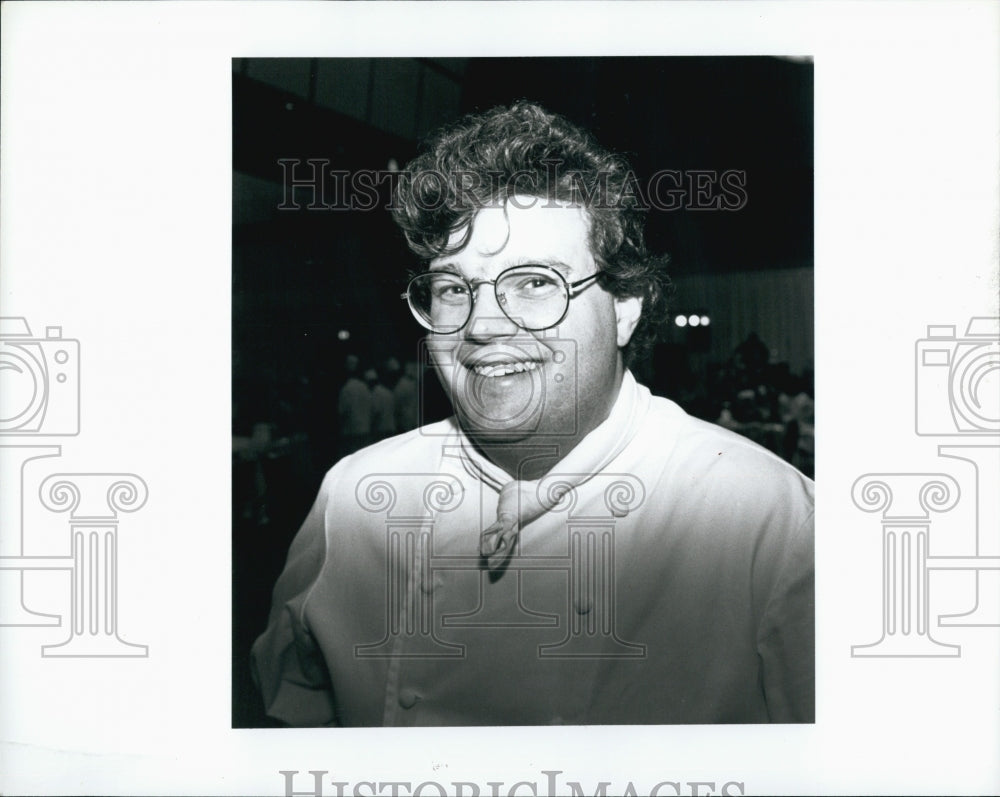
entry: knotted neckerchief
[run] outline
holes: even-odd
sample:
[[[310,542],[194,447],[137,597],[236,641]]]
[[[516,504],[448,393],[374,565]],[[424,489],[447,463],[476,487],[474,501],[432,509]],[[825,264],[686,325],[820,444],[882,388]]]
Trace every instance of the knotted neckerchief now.
[[[521,529],[557,505],[567,491],[583,484],[600,472],[626,447],[636,434],[648,410],[650,391],[636,382],[630,371],[626,370],[619,394],[608,417],[585,437],[552,469],[565,479],[560,487],[540,496],[540,480],[516,480],[473,448],[463,435],[461,449],[461,459],[467,471],[499,492],[496,522],[481,532],[480,551],[493,575],[499,576],[509,560]]]

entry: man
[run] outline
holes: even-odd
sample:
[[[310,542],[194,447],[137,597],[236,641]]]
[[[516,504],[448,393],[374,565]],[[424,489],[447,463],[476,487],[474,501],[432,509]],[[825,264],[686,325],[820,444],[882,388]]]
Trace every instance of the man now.
[[[737,435],[689,417],[680,408],[636,383],[627,367],[649,344],[665,312],[663,263],[645,253],[639,210],[627,163],[600,148],[584,131],[532,104],[523,102],[464,120],[434,139],[400,182],[394,214],[425,268],[404,294],[416,319],[427,329],[426,351],[455,409],[454,417],[381,442],[342,461],[329,472],[275,589],[269,628],[254,646],[254,667],[269,715],[292,725],[417,725],[813,722],[812,483],[778,458]]]
[[[380,373],[375,369],[370,369],[365,373],[365,378],[371,393],[371,431],[373,441],[381,440],[396,433],[394,398],[392,390],[384,383],[388,381],[388,368],[383,366]]]
[[[415,361],[410,360],[404,364],[402,373],[393,390],[396,425],[398,431],[403,432],[416,428],[419,424],[419,405],[418,390],[419,364]]]
[[[338,411],[340,438],[340,456],[349,455],[371,442],[371,418],[372,410],[370,389],[360,377],[360,360],[356,355],[350,354],[345,359],[346,379],[338,394]]]

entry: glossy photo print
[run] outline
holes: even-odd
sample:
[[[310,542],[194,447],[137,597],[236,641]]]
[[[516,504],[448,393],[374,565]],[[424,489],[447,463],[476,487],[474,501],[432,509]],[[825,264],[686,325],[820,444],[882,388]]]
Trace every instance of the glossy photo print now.
[[[233,65],[234,158],[233,303],[233,723],[238,727],[810,723],[814,721],[813,65],[803,57],[680,58],[236,59]]]
[[[996,794],[1000,788],[1000,499],[1000,275],[996,218],[1000,200],[1000,6],[977,0],[864,3],[683,2],[50,3],[0,3],[0,790],[3,794],[426,795]]]

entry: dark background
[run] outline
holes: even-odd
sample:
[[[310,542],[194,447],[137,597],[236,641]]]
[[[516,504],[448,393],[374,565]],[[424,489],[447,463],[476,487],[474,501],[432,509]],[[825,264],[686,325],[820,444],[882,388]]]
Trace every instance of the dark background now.
[[[272,438],[286,443],[252,456],[233,457],[233,726],[266,725],[247,667],[249,646],[266,623],[271,587],[281,569],[288,544],[308,510],[323,474],[337,459],[336,403],[346,354],[355,353],[368,366],[388,358],[415,359],[421,332],[400,297],[414,261],[386,211],[309,210],[309,191],[286,192],[281,159],[299,159],[296,178],[307,176],[306,159],[325,158],[335,170],[403,168],[427,133],[462,114],[528,97],[590,129],[602,145],[628,156],[641,182],[660,169],[746,171],[748,203],[737,212],[684,209],[648,213],[647,241],[652,251],[670,253],[672,277],[811,269],[813,261],[813,69],[808,60],[765,57],[622,58],[344,59],[235,59],[233,65],[233,435],[246,438],[263,422]],[[711,356],[710,330],[682,337],[666,336],[639,378],[701,417],[717,418],[721,400],[740,385],[725,381],[732,364]],[[432,377],[425,382],[427,420],[448,411]],[[777,372],[810,391],[811,372]],[[719,384],[697,395],[679,386],[694,382]],[[741,337],[764,325],[744,318]],[[298,210],[277,208],[288,197],[297,200]]]

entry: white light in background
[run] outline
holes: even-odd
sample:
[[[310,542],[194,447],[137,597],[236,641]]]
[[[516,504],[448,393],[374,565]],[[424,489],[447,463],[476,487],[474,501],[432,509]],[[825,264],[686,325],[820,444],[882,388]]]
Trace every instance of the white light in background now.
[[[688,319],[688,324],[693,327],[699,326],[700,322],[700,316],[692,314]]]
[[[679,327],[684,328],[687,324],[687,318],[681,315],[677,315],[675,319],[675,324]]]
[[[345,329],[341,329],[337,334],[338,340],[343,341],[347,341],[350,337],[350,332]]]
[[[701,316],[700,321],[702,326],[707,326],[710,324],[710,320],[709,316],[705,315]]]

